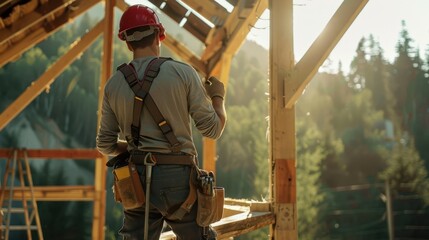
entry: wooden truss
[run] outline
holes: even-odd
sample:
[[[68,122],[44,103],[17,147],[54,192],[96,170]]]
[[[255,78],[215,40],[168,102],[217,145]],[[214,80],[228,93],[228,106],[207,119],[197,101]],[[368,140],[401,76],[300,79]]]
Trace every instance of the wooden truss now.
[[[214,225],[222,238],[233,237],[269,225],[271,239],[297,239],[296,159],[295,128],[295,102],[323,62],[369,0],[344,0],[324,30],[298,63],[294,63],[293,42],[293,0],[226,0],[233,6],[231,13],[215,1],[207,0],[148,0],[165,14],[178,23],[186,19],[183,29],[205,44],[205,49],[201,55],[197,55],[179,41],[168,36],[163,43],[182,59],[192,65],[203,76],[216,75],[227,85],[231,60],[245,39],[250,29],[267,8],[271,9],[270,26],[270,170],[270,200],[264,203],[239,201],[231,199],[226,201],[225,216],[222,220]],[[27,12],[17,19],[7,19],[0,23],[0,67],[20,57],[24,52],[45,39],[66,24],[102,1],[105,7],[105,17],[84,36],[71,45],[70,49],[51,66],[37,79],[11,104],[0,115],[0,131],[12,120],[45,89],[54,82],[56,77],[94,42],[102,34],[104,43],[99,98],[99,104],[103,96],[103,88],[108,78],[112,73],[114,6],[123,11],[128,7],[124,0],[63,0],[31,0],[26,6]],[[61,186],[35,187],[34,192],[38,201],[62,201],[69,200],[94,202],[93,216],[92,239],[104,239],[106,174],[105,163],[107,159],[94,149],[76,149],[46,150],[26,150],[30,159],[77,159],[96,160],[94,186]],[[204,138],[203,168],[215,171],[216,142]],[[28,193],[24,188],[7,197],[19,198]],[[11,149],[0,149],[0,158],[7,158],[12,151]],[[174,233],[163,233],[163,239],[175,239]],[[0,5],[0,10],[13,1],[8,0]],[[6,82],[14,79],[1,79]]]

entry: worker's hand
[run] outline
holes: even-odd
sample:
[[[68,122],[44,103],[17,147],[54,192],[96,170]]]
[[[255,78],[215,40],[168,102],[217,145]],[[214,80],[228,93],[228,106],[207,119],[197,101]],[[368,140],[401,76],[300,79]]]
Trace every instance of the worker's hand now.
[[[207,93],[210,98],[217,97],[224,99],[225,95],[225,91],[224,84],[216,78],[212,76],[207,79],[204,85],[205,88]]]

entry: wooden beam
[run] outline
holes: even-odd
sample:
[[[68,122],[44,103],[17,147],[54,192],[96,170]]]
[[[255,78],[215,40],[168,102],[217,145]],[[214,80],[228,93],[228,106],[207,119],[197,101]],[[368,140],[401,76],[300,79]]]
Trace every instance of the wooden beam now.
[[[8,49],[0,54],[0,67],[7,63],[16,59],[24,52],[31,48],[51,35],[58,30],[65,24],[73,20],[78,16],[85,12],[92,7],[102,0],[86,0],[84,1],[79,1],[73,5],[77,5],[72,11],[68,11],[48,24],[44,26],[31,31],[28,35],[19,41],[8,47]]]
[[[275,217],[273,213],[269,212],[247,212],[243,213],[224,218],[220,221],[216,223],[212,224],[218,235],[220,239],[238,236],[255,230],[274,223],[275,221]]]
[[[187,20],[183,27],[183,28],[187,30],[192,34],[198,39],[203,42],[204,42],[210,31],[211,27],[201,19],[198,17],[177,1],[153,0],[148,0],[157,7],[168,16],[179,24],[182,20],[186,18]]]
[[[216,57],[215,55],[228,54],[234,55],[238,50],[247,36],[251,29],[264,11],[268,8],[268,0],[257,0],[251,9],[244,9],[241,7],[235,7],[231,14],[230,14],[223,27],[220,28],[214,33],[212,42],[208,45],[202,55],[201,59],[210,61],[209,66],[209,73],[213,72],[220,64],[220,57]],[[243,16],[243,11],[247,12]]]
[[[164,45],[171,50],[176,54],[184,61],[188,63],[194,67],[197,71],[203,74],[206,73],[206,67],[204,63],[190,50],[184,45],[180,42],[171,37],[171,36],[167,35],[167,36],[163,42]]]
[[[271,225],[270,232],[271,238],[281,240],[285,239],[290,240],[294,240],[298,239],[297,215],[296,192],[296,150],[295,127],[295,111],[294,107],[287,109],[284,106],[284,85],[289,83],[292,79],[292,74],[294,67],[293,32],[293,0],[270,0],[270,48],[269,52],[270,70],[270,95],[269,100],[270,108],[270,160],[271,164],[270,171],[270,199],[272,199],[273,210],[276,217],[275,224]]]
[[[94,201],[94,186],[33,186],[33,190],[34,198],[38,201]],[[32,192],[29,187],[14,187],[12,196],[13,200],[31,199]],[[0,195],[5,194],[3,199],[10,199],[10,192],[8,187],[4,189],[0,189]]]
[[[184,3],[200,14],[216,26],[222,26],[226,19],[229,13],[226,9],[216,2],[214,1],[210,1],[188,0],[183,0]]]
[[[292,80],[290,84],[285,85],[285,93],[286,107],[291,108],[302,94],[308,84],[317,72],[319,68],[323,63],[337,44],[347,30],[367,3],[369,0],[344,0],[339,8],[332,17],[325,28],[320,34],[310,47],[302,58],[296,65]]]
[[[216,230],[217,234],[217,239],[226,239],[244,234],[274,223],[276,217],[270,212],[245,212],[225,218],[218,222],[211,225]],[[162,234],[160,240],[175,240],[176,238],[173,232],[169,231]]]
[[[215,174],[216,172],[216,160],[217,156],[216,151],[216,140],[211,139],[209,138],[203,137],[203,160],[202,158],[203,164],[203,169],[207,170],[208,171],[213,171]]]
[[[71,4],[77,0],[71,0],[67,1],[50,1],[45,4],[41,4],[36,10],[23,16],[13,23],[12,27],[6,28],[0,30],[0,45],[12,39],[16,36],[20,34],[24,34],[27,30],[35,26],[42,24],[45,19],[54,14],[62,10],[66,7]]]
[[[21,149],[17,151],[17,158],[24,158],[24,152],[26,152],[28,157],[32,159],[72,159],[91,160],[103,156],[95,149],[25,149]],[[10,158],[15,150],[16,149],[0,149],[0,158]]]
[[[102,61],[100,79],[97,118],[97,130],[100,125],[101,115],[101,107],[104,95],[104,88],[106,83],[112,74],[113,62],[113,54],[114,18],[114,9],[116,4],[116,0],[105,0],[105,5],[103,33],[103,44]],[[105,164],[107,160],[107,156],[102,156],[96,159],[95,166],[94,182],[95,192],[93,213],[92,238],[93,240],[104,239],[105,237],[104,231],[106,204],[106,168]]]
[[[19,96],[16,100],[5,109],[0,116],[0,131],[14,118],[29,104],[48,86],[54,81],[57,76],[61,74],[63,70],[67,67],[83,52],[92,44],[101,33],[103,29],[103,20],[90,31],[79,40],[73,43],[71,49],[59,59],[50,67]]]

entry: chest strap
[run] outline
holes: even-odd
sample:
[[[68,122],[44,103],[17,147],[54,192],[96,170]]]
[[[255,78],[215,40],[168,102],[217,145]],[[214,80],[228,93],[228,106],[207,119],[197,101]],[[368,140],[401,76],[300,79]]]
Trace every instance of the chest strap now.
[[[134,99],[133,114],[133,118],[131,126],[131,133],[135,147],[137,148],[139,144],[140,130],[140,119],[143,106],[145,104],[150,114],[169,143],[171,151],[176,153],[181,151],[181,145],[168,122],[165,119],[153,99],[149,92],[151,86],[153,81],[159,73],[160,67],[165,61],[170,60],[170,58],[155,58],[148,64],[142,81],[140,82],[134,69],[131,65],[125,63],[119,66],[117,70],[121,71],[130,87],[133,91],[135,95]]]

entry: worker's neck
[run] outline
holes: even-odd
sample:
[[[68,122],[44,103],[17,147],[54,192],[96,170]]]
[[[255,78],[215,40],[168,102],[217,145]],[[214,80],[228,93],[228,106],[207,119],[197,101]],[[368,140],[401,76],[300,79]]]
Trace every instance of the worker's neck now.
[[[147,57],[154,56],[159,56],[159,48],[154,47],[152,46],[153,47],[140,48],[133,51],[133,58],[135,59]]]

